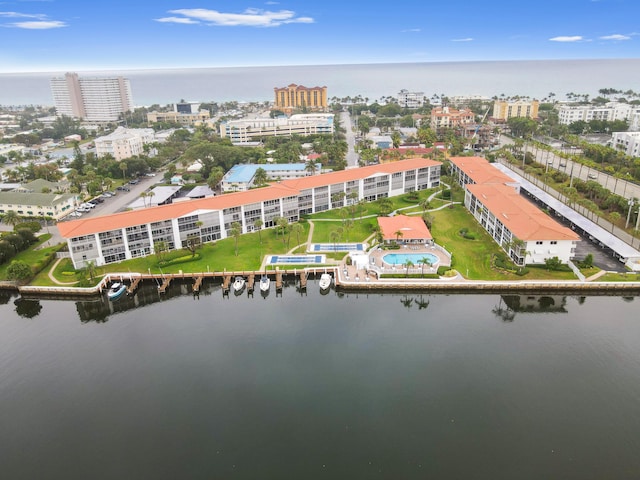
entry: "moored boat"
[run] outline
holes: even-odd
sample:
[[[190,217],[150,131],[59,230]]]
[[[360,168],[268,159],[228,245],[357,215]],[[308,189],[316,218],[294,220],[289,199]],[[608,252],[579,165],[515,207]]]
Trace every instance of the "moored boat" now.
[[[331,286],[332,280],[332,276],[328,273],[323,273],[321,276],[319,284],[320,288],[321,291],[325,292],[329,290]]]
[[[245,278],[241,276],[236,276],[235,278],[232,286],[235,293],[237,294],[241,293],[245,286]]]
[[[261,276],[260,283],[260,290],[263,294],[268,292],[270,288],[270,281],[269,277],[265,274]]]
[[[126,290],[126,286],[120,282],[116,282],[111,285],[111,286],[107,294],[109,300],[115,300],[122,296]]]

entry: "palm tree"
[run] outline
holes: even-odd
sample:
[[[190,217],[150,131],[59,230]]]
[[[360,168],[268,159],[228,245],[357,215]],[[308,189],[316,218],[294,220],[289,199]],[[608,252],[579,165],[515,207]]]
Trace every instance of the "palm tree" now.
[[[254,222],[254,224],[253,224],[255,229],[258,230],[259,235],[259,239],[260,243],[262,243],[261,236],[261,229],[264,224],[264,223],[261,218],[257,218]]]
[[[229,234],[234,237],[235,241],[235,256],[238,256],[238,240],[240,236],[242,233],[242,227],[240,223],[238,222],[233,222],[229,231]]]
[[[410,268],[414,266],[414,264],[411,260],[407,260],[405,263],[406,269],[406,277],[408,277],[409,271]]]
[[[398,230],[394,232],[394,234],[396,237],[396,243],[399,243],[399,239],[403,237],[403,232],[400,230]]]
[[[286,244],[286,240],[285,236],[288,230],[289,222],[287,218],[282,217],[278,217],[276,224],[278,229],[282,232],[283,240],[283,245]]]
[[[152,197],[156,194],[152,191],[148,191],[150,192],[147,192],[147,196],[149,199],[149,206],[151,206],[152,202]]]
[[[424,276],[424,266],[428,264],[429,266],[430,267],[431,267],[431,263],[430,259],[426,257],[422,257],[419,262],[422,266],[422,271],[421,275]]]
[[[431,205],[427,197],[420,202],[420,206],[423,210],[423,213],[425,213],[427,209],[428,209],[432,206]]]
[[[309,172],[310,175],[315,175],[317,169],[316,162],[315,164],[314,160],[308,160],[305,164],[305,171]]]
[[[126,162],[125,163],[124,161],[119,164],[119,168],[122,170],[123,176],[123,180],[127,179],[126,178],[126,174],[128,166]]]
[[[304,233],[304,228],[300,223],[296,223],[292,225],[291,230],[292,232],[296,234],[297,242],[298,247],[301,243],[300,242],[300,235],[303,231]]]
[[[13,227],[22,221],[20,217],[15,211],[11,210],[8,210],[4,215],[2,219],[5,224],[10,225]]]
[[[142,192],[140,195],[140,196],[143,200],[143,204],[146,209],[146,200],[148,196],[147,192]]]
[[[338,230],[332,230],[329,235],[332,242],[333,242],[334,246],[334,251],[337,251],[337,241],[340,237],[340,232],[339,234]]]
[[[262,168],[261,167],[256,170],[254,177],[254,182],[257,186],[261,186],[268,182],[268,176],[266,171]]]

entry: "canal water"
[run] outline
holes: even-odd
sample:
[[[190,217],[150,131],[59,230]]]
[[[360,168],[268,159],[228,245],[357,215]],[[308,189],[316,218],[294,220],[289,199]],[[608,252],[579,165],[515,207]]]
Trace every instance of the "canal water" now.
[[[219,288],[208,284],[197,298],[188,293],[188,285],[175,284],[161,297],[152,284],[114,303],[24,299],[4,293],[0,294],[0,465],[5,479],[357,479],[640,479],[640,319],[638,298],[607,297],[392,294],[320,294],[313,279],[305,292],[291,284],[280,294],[223,297]]]

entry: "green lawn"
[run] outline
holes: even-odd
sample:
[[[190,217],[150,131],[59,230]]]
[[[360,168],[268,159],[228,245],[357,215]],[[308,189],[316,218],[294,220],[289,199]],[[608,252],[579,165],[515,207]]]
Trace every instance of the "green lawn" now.
[[[352,228],[345,232],[337,241],[337,243],[354,242],[362,242],[368,237],[373,234],[373,226],[378,224],[376,218],[366,218],[362,220],[356,220],[353,224]],[[326,221],[314,222],[313,243],[334,243],[330,233],[344,226],[341,220],[336,221]]]
[[[46,261],[47,257],[55,254],[55,253],[59,248],[59,246],[46,246],[38,250],[38,248],[47,242],[51,238],[51,234],[43,234],[38,237],[38,241],[28,249],[18,253],[17,255],[7,262],[0,265],[0,280],[8,281],[6,271],[12,260],[13,261],[22,261],[33,267],[39,263]]]
[[[503,251],[462,205],[455,206],[431,213],[434,219],[431,231],[436,242],[448,250],[453,255],[453,267],[466,278],[477,280],[533,280],[544,279],[563,280],[576,279],[572,272],[551,272],[541,268],[531,268],[528,274],[520,276],[493,268],[490,263],[492,255]],[[476,240],[468,240],[459,235],[461,228],[466,228],[476,236]]]
[[[608,273],[597,279],[597,281],[608,282],[621,282],[636,281],[640,281],[640,273]]]
[[[288,238],[277,235],[275,229],[266,229],[258,232],[241,235],[238,240],[238,256],[235,255],[235,238],[230,238],[202,245],[197,251],[197,256],[191,261],[166,266],[162,267],[158,265],[158,258],[155,254],[141,258],[137,258],[103,266],[97,267],[96,272],[97,276],[102,276],[107,273],[119,272],[162,273],[196,272],[221,271],[258,270],[265,255],[286,253],[297,245],[298,240],[293,232]],[[69,282],[79,280],[82,276],[69,276],[61,273],[65,271],[73,271],[70,261],[64,260],[54,271],[55,277],[61,282]],[[54,285],[47,277],[47,272],[42,272],[33,283],[37,285]],[[187,257],[191,255],[187,250],[169,252],[168,258]],[[304,230],[300,235],[300,243],[306,242],[309,229],[309,223],[301,222]]]

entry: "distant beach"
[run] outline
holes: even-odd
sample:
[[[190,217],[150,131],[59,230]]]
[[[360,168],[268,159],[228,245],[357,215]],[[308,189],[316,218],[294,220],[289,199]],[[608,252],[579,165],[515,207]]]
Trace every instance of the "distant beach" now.
[[[134,104],[138,106],[173,103],[182,99],[190,101],[272,101],[274,87],[294,83],[310,86],[327,86],[329,97],[342,97],[360,95],[372,101],[385,96],[395,96],[400,89],[424,92],[427,97],[443,93],[448,96],[463,95],[524,95],[540,99],[552,92],[561,100],[568,92],[596,95],[599,88],[610,88],[640,90],[640,59],[633,59],[506,61],[415,63],[385,64],[199,68],[151,70],[95,71],[77,72],[85,76],[121,75],[130,79]],[[0,74],[0,105],[54,105],[49,85],[50,78],[66,72],[55,72]]]

